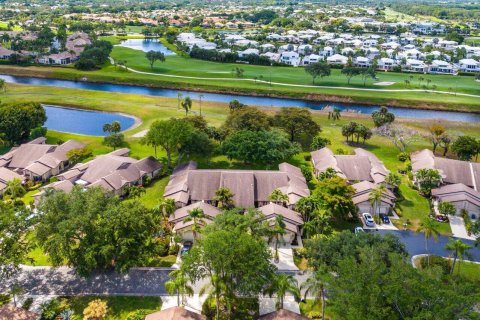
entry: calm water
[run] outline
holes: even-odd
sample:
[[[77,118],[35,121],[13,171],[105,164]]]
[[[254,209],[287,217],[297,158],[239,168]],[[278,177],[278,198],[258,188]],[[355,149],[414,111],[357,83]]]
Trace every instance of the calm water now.
[[[175,53],[167,48],[157,39],[128,39],[121,42],[119,46],[129,48],[146,52],[151,51],[156,51],[164,53],[164,55],[175,55]]]
[[[65,80],[46,79],[30,77],[21,77],[6,75],[0,75],[0,78],[9,83],[13,83],[40,86],[49,86],[102,91],[127,93],[156,96],[173,97],[177,97],[180,92],[184,97],[188,96],[197,101],[202,94],[202,101],[229,102],[236,99],[243,103],[250,105],[280,107],[288,107],[292,106],[305,107],[316,110],[320,110],[328,106],[334,107],[344,110],[353,110],[360,113],[369,114],[378,109],[378,106],[355,104],[348,104],[328,102],[313,102],[297,99],[287,99],[224,94],[192,92],[170,89],[162,89],[137,86],[81,82]],[[480,114],[476,114],[451,111],[439,111],[391,107],[388,109],[398,117],[420,119],[439,119],[475,123],[480,123]],[[193,102],[195,107],[196,101]]]
[[[44,105],[45,111],[46,109],[47,119],[45,126],[50,130],[73,133],[85,135],[100,136],[104,136],[105,134],[102,129],[103,125],[115,121],[120,122],[122,130],[125,130],[133,126],[135,122],[134,118],[115,113],[110,113],[73,109],[49,105]]]

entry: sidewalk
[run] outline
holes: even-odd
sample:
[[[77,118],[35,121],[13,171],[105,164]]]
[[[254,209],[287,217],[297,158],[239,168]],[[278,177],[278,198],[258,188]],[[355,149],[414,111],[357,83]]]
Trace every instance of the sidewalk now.
[[[453,236],[459,238],[471,240],[475,240],[476,238],[472,236],[469,236],[465,227],[464,219],[462,217],[454,216],[449,216],[449,220]]]

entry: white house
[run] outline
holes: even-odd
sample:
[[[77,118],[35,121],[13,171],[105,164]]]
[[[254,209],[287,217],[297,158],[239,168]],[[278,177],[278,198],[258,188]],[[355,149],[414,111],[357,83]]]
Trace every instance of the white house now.
[[[477,61],[473,59],[461,59],[458,64],[458,67],[461,72],[480,72],[480,62]]]
[[[311,54],[309,55],[304,57],[303,61],[303,65],[307,65],[313,63],[317,63],[324,59],[320,56],[315,54]]]
[[[358,67],[362,67],[365,68],[369,67],[371,64],[369,59],[365,57],[358,57],[354,58],[354,65]]]
[[[278,53],[289,52],[297,52],[298,48],[298,46],[291,44],[287,44],[280,46],[278,49]]]
[[[407,59],[406,64],[403,66],[402,70],[412,72],[419,72],[423,73],[427,71],[428,70],[428,66],[422,61],[414,59]]]
[[[291,52],[282,52],[280,55],[280,62],[290,65],[294,66],[298,66],[300,63],[300,58],[298,53],[293,51]]]
[[[270,52],[275,50],[275,46],[269,43],[265,43],[267,44],[262,44],[260,47],[262,52]]]
[[[389,58],[382,58],[378,59],[378,69],[386,71],[394,70],[392,69],[399,65],[393,59]]]
[[[348,57],[339,54],[335,54],[332,56],[327,57],[327,63],[331,64],[342,65],[346,65],[348,61]]]
[[[325,58],[334,55],[335,51],[332,47],[328,46],[323,47],[325,48],[319,50],[319,55]]]
[[[280,54],[278,53],[271,52],[267,52],[260,55],[262,56],[269,57],[270,61],[277,62],[280,60]]]
[[[313,52],[313,47],[311,45],[307,44],[303,45],[298,46],[298,53],[302,55],[304,55],[309,54]]]
[[[11,55],[15,53],[14,51],[10,50],[0,46],[0,59],[9,59]]]
[[[440,60],[433,60],[431,65],[429,67],[428,71],[429,73],[442,74],[453,74],[457,72],[457,68],[455,67],[451,64],[447,62]]]
[[[252,48],[248,48],[248,49],[241,51],[238,52],[238,54],[239,58],[243,58],[249,55],[259,55],[259,50],[257,49]]]

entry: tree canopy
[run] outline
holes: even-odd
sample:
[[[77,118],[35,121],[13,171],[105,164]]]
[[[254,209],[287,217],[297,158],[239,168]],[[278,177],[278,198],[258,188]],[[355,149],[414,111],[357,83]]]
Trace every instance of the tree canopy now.
[[[0,132],[3,133],[5,141],[11,145],[20,143],[25,141],[30,138],[31,131],[43,125],[47,119],[45,109],[38,103],[29,102],[25,103],[0,105]]]
[[[42,248],[49,256],[54,266],[61,265],[65,262],[75,268],[80,275],[86,276],[96,270],[107,270],[113,268],[122,273],[132,267],[144,264],[147,260],[155,254],[157,247],[155,235],[160,231],[160,216],[155,214],[137,201],[127,201],[121,202],[118,197],[107,196],[102,188],[90,188],[84,189],[76,187],[69,193],[50,190],[42,198],[38,206],[39,218],[39,223],[36,229],[37,238]]]
[[[273,121],[276,126],[283,129],[288,133],[291,142],[298,141],[299,136],[303,135],[310,139],[311,139],[321,131],[320,126],[313,120],[311,112],[305,108],[287,107],[285,108],[281,108],[280,111],[275,114]]]

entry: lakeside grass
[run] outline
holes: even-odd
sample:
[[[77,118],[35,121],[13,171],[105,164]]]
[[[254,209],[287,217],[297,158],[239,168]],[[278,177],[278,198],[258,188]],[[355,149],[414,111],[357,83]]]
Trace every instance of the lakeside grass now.
[[[332,75],[323,79],[317,79],[316,84],[322,86],[330,86],[334,88],[299,87],[295,85],[312,85],[311,77],[300,67],[277,67],[227,63],[218,63],[194,59],[178,55],[166,57],[165,63],[157,62],[151,69],[144,52],[115,45],[111,55],[115,60],[127,60],[127,66],[139,71],[155,74],[142,74],[125,71],[107,63],[101,70],[87,72],[74,69],[70,66],[38,66],[24,67],[0,65],[0,73],[16,75],[75,80],[86,78],[90,81],[120,83],[149,86],[176,88],[217,92],[227,92],[243,94],[255,94],[271,96],[293,97],[325,101],[337,101],[352,103],[384,104],[417,108],[451,109],[474,112],[480,112],[479,98],[421,91],[417,92],[387,92],[382,89],[421,89],[423,85],[427,85],[426,79],[430,79],[429,90],[434,85],[441,91],[455,92],[480,95],[480,83],[475,81],[473,76],[430,75],[387,72],[377,72],[378,80],[368,80],[365,87],[360,76],[353,78],[349,86],[340,69],[332,69]],[[256,77],[263,80],[288,84],[293,86],[285,86],[244,80],[248,79],[252,80]],[[238,77],[231,71],[237,67],[243,68],[244,72],[242,79]],[[375,86],[373,82],[394,82],[392,86],[385,87]],[[110,36],[104,38],[113,43],[117,44],[121,38]],[[191,79],[168,77],[166,76],[201,77],[207,79]],[[403,82],[413,76],[410,86]],[[359,90],[347,90],[339,87],[348,87]],[[377,91],[360,91],[365,88],[373,89]],[[422,76],[425,80],[419,81]]]
[[[152,121],[184,116],[184,112],[177,109],[177,98],[168,98],[62,88],[48,88],[35,86],[17,85],[9,85],[6,93],[1,96],[2,102],[25,101],[32,101],[57,105],[65,105],[92,110],[119,112],[135,115],[142,120],[142,124],[136,128],[125,132],[126,144],[131,150],[131,156],[137,159],[155,154],[153,148],[141,144],[139,138],[134,138],[133,134],[148,128]],[[340,148],[349,154],[358,146],[366,149],[378,156],[391,171],[396,172],[405,165],[397,159],[398,151],[388,139],[374,135],[365,145],[354,145],[346,144],[344,138],[341,134],[341,126],[351,121],[359,122],[369,127],[374,127],[370,115],[343,112],[340,120],[334,121],[328,119],[328,114],[324,111],[312,110],[315,121],[319,123],[322,129],[321,135],[330,139],[332,143],[329,147],[335,152]],[[428,200],[421,196],[407,184],[407,178],[403,176],[403,183],[400,188],[403,199],[397,203],[403,217],[398,224],[399,228],[403,227],[403,219],[409,219],[411,223],[408,228],[415,231],[419,222],[430,213]],[[425,120],[415,120],[398,118],[395,122],[417,129],[420,133],[425,134],[428,127],[433,123],[439,123],[445,127],[447,131],[455,135],[469,135],[480,138],[480,132],[477,124],[472,124],[456,122]],[[86,136],[52,131],[48,131],[47,138],[47,143],[56,143],[61,140],[75,139],[84,143],[93,151],[94,156],[110,152],[112,149],[103,145],[101,137]],[[199,168],[252,169],[267,169],[265,165],[250,165],[228,160],[224,155],[217,155],[210,158],[191,158],[199,162]],[[222,103],[202,102],[203,115],[210,124],[218,127],[223,123],[229,113],[227,104]],[[147,188],[145,194],[139,199],[143,204],[150,208],[154,207],[162,196],[169,177],[162,177]],[[49,265],[48,260],[38,247],[31,252],[31,257],[35,259],[35,265]],[[431,147],[430,143],[421,136],[408,148],[408,152]],[[304,158],[310,154],[307,150],[291,158],[289,162],[297,166],[309,164]],[[334,223],[332,225],[336,230],[351,229],[357,224]],[[440,232],[445,235],[451,235],[450,224],[442,224]],[[279,109],[274,107],[260,107],[272,116]],[[165,158],[165,152],[159,149],[157,155],[159,159]],[[193,112],[197,112],[198,106],[194,101]],[[269,169],[276,169],[276,165],[272,165]],[[33,191],[28,197],[33,196]],[[178,160],[174,157],[173,161]]]

